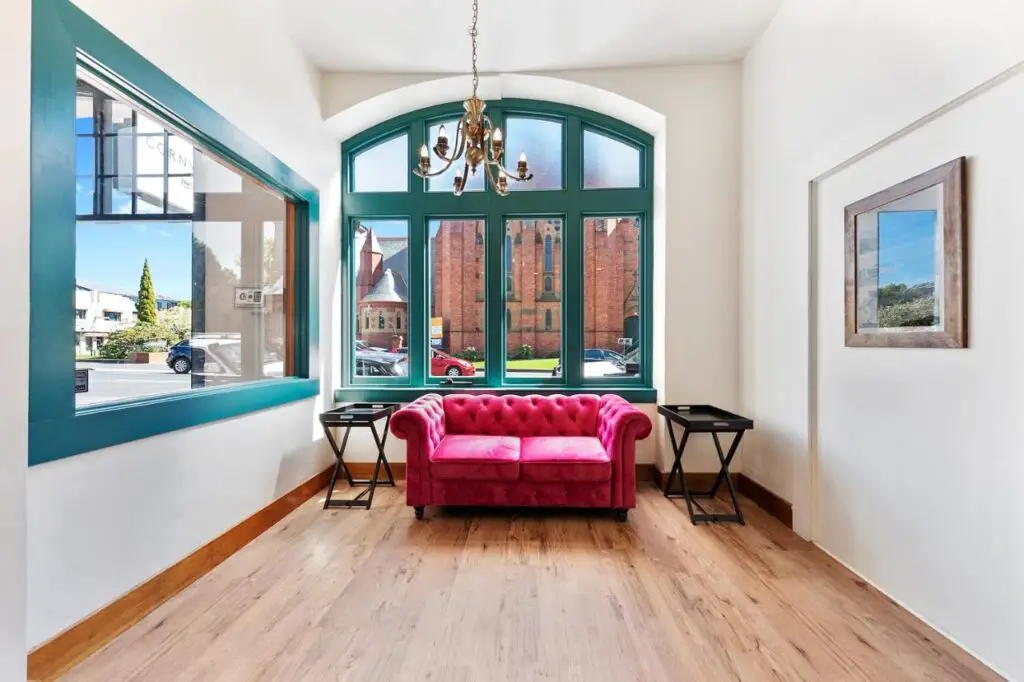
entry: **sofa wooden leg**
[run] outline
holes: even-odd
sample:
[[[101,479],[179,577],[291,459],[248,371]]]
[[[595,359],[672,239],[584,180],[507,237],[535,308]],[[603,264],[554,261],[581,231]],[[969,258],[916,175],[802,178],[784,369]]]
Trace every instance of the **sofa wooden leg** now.
[[[414,506],[415,519],[422,519],[424,515],[425,506]]]
[[[619,522],[626,522],[628,517],[628,509],[615,509],[614,511],[615,515],[615,519]]]

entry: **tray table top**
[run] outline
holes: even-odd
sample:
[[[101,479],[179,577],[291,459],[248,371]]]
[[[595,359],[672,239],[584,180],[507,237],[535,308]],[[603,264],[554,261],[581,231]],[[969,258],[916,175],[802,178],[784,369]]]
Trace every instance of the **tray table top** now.
[[[658,412],[670,420],[680,424],[693,431],[711,432],[716,431],[724,432],[739,431],[753,428],[753,420],[710,405],[658,405]]]
[[[326,426],[337,425],[343,426],[368,425],[382,418],[389,416],[399,409],[400,403],[392,403],[381,402],[377,403],[350,403],[322,413],[319,417],[321,424]]]

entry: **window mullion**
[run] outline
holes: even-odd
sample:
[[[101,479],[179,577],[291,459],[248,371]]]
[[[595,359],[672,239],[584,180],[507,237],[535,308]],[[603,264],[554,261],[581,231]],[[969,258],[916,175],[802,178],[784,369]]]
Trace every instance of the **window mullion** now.
[[[412,165],[419,157],[419,148],[424,143],[425,123],[419,120],[408,128],[409,187],[410,211],[408,217],[408,262],[409,286],[407,306],[406,345],[409,354],[410,378],[413,386],[424,386],[429,372],[429,312],[427,308],[429,280],[427,266],[428,241],[426,218],[424,210],[424,191],[425,181],[412,173]]]
[[[570,116],[566,122],[565,152],[566,156],[566,218],[564,230],[564,256],[562,294],[563,328],[563,375],[568,386],[581,386],[583,377],[583,268],[582,219],[585,195],[582,191],[582,127],[580,117]]]

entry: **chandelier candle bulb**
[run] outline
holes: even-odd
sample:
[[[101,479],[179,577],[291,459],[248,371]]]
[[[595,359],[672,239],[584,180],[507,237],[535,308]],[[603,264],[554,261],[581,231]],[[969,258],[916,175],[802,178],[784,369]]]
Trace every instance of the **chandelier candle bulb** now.
[[[428,173],[430,169],[430,163],[429,152],[428,148],[425,143],[421,148],[420,153],[420,169],[422,173]]]

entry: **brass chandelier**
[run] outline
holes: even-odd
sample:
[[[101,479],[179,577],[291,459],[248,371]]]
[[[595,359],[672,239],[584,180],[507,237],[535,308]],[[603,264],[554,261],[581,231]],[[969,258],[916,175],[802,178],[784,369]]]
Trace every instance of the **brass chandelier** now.
[[[482,165],[489,185],[501,196],[507,196],[509,192],[509,178],[517,182],[527,182],[534,176],[529,170],[525,152],[521,153],[514,174],[503,165],[505,151],[502,132],[485,113],[486,103],[477,96],[479,80],[477,65],[477,35],[478,1],[472,0],[472,24],[469,32],[472,44],[472,73],[473,93],[463,104],[465,112],[458,122],[455,135],[453,156],[449,157],[449,142],[443,124],[439,129],[433,152],[445,164],[439,171],[431,172],[430,151],[425,143],[422,147],[418,167],[412,171],[419,177],[428,178],[440,176],[459,160],[463,160],[462,172],[454,177],[453,190],[454,196],[460,196],[465,188],[470,173],[476,174],[478,168]]]

